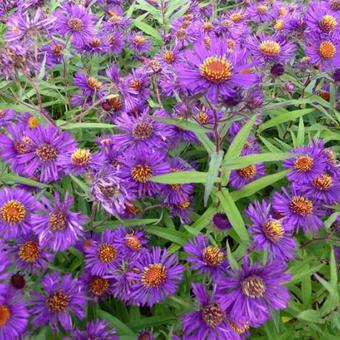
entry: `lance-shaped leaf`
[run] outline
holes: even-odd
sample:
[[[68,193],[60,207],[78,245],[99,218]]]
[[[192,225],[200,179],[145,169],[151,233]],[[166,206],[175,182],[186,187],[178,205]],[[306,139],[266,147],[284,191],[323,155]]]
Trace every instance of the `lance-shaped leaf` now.
[[[191,171],[184,171],[180,172],[175,172],[167,174],[152,177],[151,180],[153,182],[165,184],[176,184],[197,183],[205,183],[207,178],[207,173],[205,172]]]

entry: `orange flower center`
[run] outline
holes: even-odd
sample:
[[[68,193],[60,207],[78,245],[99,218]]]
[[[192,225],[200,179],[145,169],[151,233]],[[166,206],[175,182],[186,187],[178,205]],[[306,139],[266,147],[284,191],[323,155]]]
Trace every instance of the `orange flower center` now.
[[[108,291],[109,287],[109,281],[106,279],[99,277],[94,277],[91,282],[89,286],[92,293],[97,296],[101,296],[105,294]]]
[[[14,143],[14,147],[17,153],[20,154],[24,154],[29,152],[30,150],[30,146],[32,142],[29,138],[24,136],[24,137],[21,138],[21,140],[16,140]]]
[[[245,295],[251,298],[256,298],[263,297],[264,294],[266,290],[266,285],[263,279],[262,278],[255,275],[253,275],[248,277],[242,281],[242,290]]]
[[[153,133],[154,127],[153,129],[153,125],[149,123],[144,122],[142,123],[137,123],[134,128],[132,134],[135,139],[140,140],[145,140],[149,138]]]
[[[167,273],[166,269],[162,264],[158,263],[154,264],[152,264],[145,268],[143,273],[142,276],[142,281],[144,285],[145,286],[149,288],[156,288],[160,286],[164,283],[167,278]]]
[[[130,88],[135,89],[133,90],[140,91],[142,88],[142,84],[140,80],[138,79],[134,79],[132,80],[131,80],[129,84]]]
[[[333,185],[333,181],[332,177],[327,174],[324,174],[314,179],[312,183],[315,188],[319,190],[326,191],[330,189]]]
[[[304,217],[307,216],[313,212],[313,202],[308,199],[302,196],[294,196],[291,201],[289,205],[291,211],[295,213]]]
[[[53,54],[58,56],[61,55],[61,51],[62,52],[64,48],[63,45],[62,45],[56,44],[58,45],[54,45],[52,48],[52,50]]]
[[[139,239],[135,235],[131,234],[127,234],[125,237],[125,238],[124,242],[127,247],[134,251],[137,251],[141,249],[142,245]]]
[[[49,218],[49,228],[53,231],[61,231],[65,229],[67,225],[67,218],[63,212],[61,211],[56,211],[58,212],[54,212],[50,213]]]
[[[25,217],[27,212],[25,206],[20,202],[16,200],[9,200],[1,207],[0,211],[0,215],[2,220],[8,223],[19,223],[24,220]]]
[[[212,246],[208,246],[203,249],[202,256],[207,265],[212,266],[218,266],[222,264],[223,263],[224,255],[222,251],[217,247]]]
[[[336,29],[337,25],[337,21],[335,17],[331,15],[326,15],[322,17],[319,23],[321,30],[325,33],[330,33],[334,31]]]
[[[322,41],[319,47],[320,56],[326,59],[330,59],[334,57],[336,53],[336,46],[330,41]]]
[[[145,164],[140,164],[142,165],[138,165],[133,168],[131,174],[133,179],[138,182],[142,183],[146,183],[153,175],[153,173],[151,167]]]
[[[0,305],[0,327],[4,326],[8,321],[10,319],[11,315],[9,308],[5,305]]]
[[[37,128],[35,127],[39,126],[40,122],[38,118],[34,116],[33,116],[28,119],[28,123],[29,127],[33,128]]]
[[[138,35],[136,36],[135,36],[133,40],[134,44],[138,46],[142,46],[145,42],[145,38],[142,36]]]
[[[266,14],[268,11],[268,7],[264,5],[259,5],[257,8],[257,12],[260,14]]]
[[[200,124],[207,124],[209,121],[209,117],[207,113],[200,111],[202,112],[200,112],[196,115],[195,116],[195,117]]]
[[[67,307],[70,301],[70,297],[68,295],[61,291],[58,291],[52,294],[51,294],[47,300],[47,306],[49,311],[57,313],[58,312],[63,312]]]
[[[239,23],[243,18],[243,17],[242,13],[238,12],[236,12],[230,15],[230,19],[235,23]]]
[[[98,80],[93,77],[89,77],[87,80],[87,84],[92,90],[96,90],[96,91],[100,90],[101,86],[102,88],[102,83],[98,81]]]
[[[228,323],[231,328],[238,334],[240,335],[245,333],[250,327],[249,328],[249,324],[248,322],[243,324],[242,327],[242,328],[237,326],[232,322],[229,320],[228,319]]]
[[[87,149],[82,149],[80,148],[78,149],[72,153],[71,158],[72,163],[80,167],[81,166],[86,166],[89,162],[90,161],[92,156],[89,150]]]
[[[94,48],[97,48],[101,46],[101,39],[99,38],[93,38],[90,42],[90,46]]]
[[[206,306],[201,309],[201,314],[203,319],[208,326],[213,328],[221,324],[225,318],[225,314],[215,302],[214,304],[210,304]]]
[[[77,18],[72,18],[68,21],[68,25],[70,29],[71,28],[74,31],[78,31],[78,32],[83,30],[83,21],[81,19]]]
[[[295,161],[294,165],[295,169],[299,172],[307,172],[311,170],[314,164],[314,161],[312,157],[308,156],[299,156]]]
[[[40,252],[39,246],[37,242],[33,241],[28,241],[21,245],[19,249],[18,254],[21,260],[22,260],[29,263],[34,263],[39,258]]]
[[[230,61],[224,57],[218,57],[214,56],[212,57],[207,57],[204,61],[200,66],[200,72],[201,76],[210,81],[217,84],[222,83],[226,81],[231,78],[233,69]]]
[[[178,203],[177,206],[179,209],[184,210],[188,209],[190,206],[190,201],[191,200],[187,199],[183,201]]]
[[[113,261],[116,258],[117,254],[117,250],[111,245],[106,243],[100,246],[98,253],[99,260],[104,263],[109,263]]]
[[[268,220],[263,226],[263,231],[267,238],[271,241],[275,243],[279,242],[282,238],[284,235],[284,230],[281,223],[277,220]]]
[[[250,165],[248,166],[238,170],[237,171],[240,176],[246,179],[250,179],[254,177],[255,176],[257,172],[256,167],[255,165]]]
[[[52,145],[48,144],[42,144],[40,145],[39,145],[36,151],[37,156],[43,161],[53,161],[57,159],[58,153],[56,147]]]
[[[166,51],[165,53],[164,51],[163,57],[164,61],[169,64],[173,63],[175,60],[175,56],[174,52],[170,51]]]
[[[269,40],[264,40],[260,45],[260,52],[266,56],[272,57],[276,56],[280,53],[281,49],[280,45],[277,42]]]

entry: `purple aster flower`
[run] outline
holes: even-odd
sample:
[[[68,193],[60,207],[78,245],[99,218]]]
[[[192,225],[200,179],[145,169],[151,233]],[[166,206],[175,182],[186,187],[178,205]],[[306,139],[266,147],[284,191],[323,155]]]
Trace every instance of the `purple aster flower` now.
[[[55,29],[63,36],[71,36],[73,45],[78,47],[86,44],[94,34],[94,25],[95,17],[89,14],[85,8],[81,6],[77,6],[70,3],[64,4],[63,9],[58,9],[54,14],[56,18],[55,24]]]
[[[183,275],[184,267],[178,263],[178,260],[175,254],[169,255],[167,251],[159,247],[155,247],[135,262],[136,271],[130,273],[130,278],[133,282],[133,289],[132,298],[142,304],[146,304],[151,306],[158,302],[165,300],[165,297],[175,294]]]
[[[277,261],[261,266],[257,263],[251,265],[247,257],[243,262],[242,269],[230,271],[230,275],[225,277],[221,277],[217,284],[219,297],[219,301],[223,308],[228,308],[230,315],[236,319],[247,318],[250,322],[258,325],[264,323],[271,315],[271,310],[279,310],[287,307],[289,299],[289,292],[287,288],[283,286],[283,282],[288,282],[291,278],[290,274],[285,273],[286,269],[286,263]]]
[[[217,300],[216,297],[216,286],[214,286],[213,291],[209,295],[205,284],[193,283],[192,288],[194,294],[199,303],[198,310],[186,314],[181,318],[184,336],[183,337],[184,340],[204,339],[219,340],[242,340],[243,336],[238,334],[233,328],[235,326],[230,324],[225,311]]]
[[[141,252],[146,249],[146,247],[148,240],[145,234],[144,229],[128,229],[123,226],[118,228],[113,231],[116,237],[116,241],[120,248],[124,253],[126,257],[130,257]]]
[[[311,144],[305,146],[299,147],[291,152],[297,155],[293,158],[284,161],[284,167],[292,170],[287,176],[288,179],[293,182],[300,185],[311,182],[315,177],[322,175],[325,169],[326,165],[326,161],[325,154],[322,153],[322,149],[321,145],[318,145],[318,140],[314,140]]]
[[[46,240],[39,241],[38,235],[31,233],[26,235],[17,237],[17,241],[16,246],[9,251],[15,256],[15,261],[17,268],[23,270],[36,274],[38,274],[41,269],[46,269],[48,263],[53,261],[53,256],[45,248],[46,244]]]
[[[192,240],[191,240],[183,246],[184,251],[188,254],[186,261],[191,264],[191,269],[196,270],[202,273],[207,274],[215,279],[219,274],[224,274],[227,266],[227,262],[225,258],[225,252],[221,249],[215,246],[209,245],[209,241],[207,236],[199,234]]]
[[[99,201],[107,212],[113,215],[119,215],[123,214],[126,210],[126,204],[130,201],[134,200],[135,196],[133,184],[126,179],[122,177],[122,173],[119,166],[117,168],[112,166],[106,166],[99,171],[96,175],[91,185],[91,193],[95,199]]]
[[[304,185],[301,190],[309,197],[313,197],[316,201],[327,204],[335,204],[340,201],[340,187],[339,174],[336,176],[326,173],[316,177],[310,182]]]
[[[7,256],[5,244],[3,240],[0,240],[0,296],[5,294],[7,290],[7,284],[5,283],[11,276],[10,270],[11,264]]]
[[[140,53],[145,53],[149,51],[152,45],[151,46],[151,42],[140,33],[133,32],[129,37],[128,39],[130,48],[132,48],[135,52]]]
[[[147,330],[144,330],[140,331],[137,335],[137,340],[153,340],[155,339],[151,332]],[[172,339],[173,340],[175,340],[173,336]]]
[[[6,109],[4,110],[0,109],[0,127],[2,128],[6,128],[14,123],[13,122],[13,121],[16,117],[16,113],[14,110],[10,109]]]
[[[81,175],[85,173],[92,173],[97,171],[101,168],[102,164],[102,160],[99,154],[95,152],[96,153],[91,153],[90,149],[84,148],[77,148],[69,154],[60,156],[60,164],[64,170],[65,174],[73,174],[77,176]]]
[[[258,164],[252,164],[240,169],[231,171],[230,180],[230,184],[233,188],[238,190],[242,188],[247,184],[265,175],[266,171],[264,164],[260,163]],[[252,152],[246,152],[246,154],[250,154]]]
[[[168,204],[169,210],[170,208],[171,215],[175,217],[179,217],[180,220],[182,224],[187,224],[191,222],[191,217],[190,217],[192,202],[192,197],[183,197],[179,202],[173,203]]]
[[[59,129],[51,125],[43,126],[42,125],[27,134],[30,141],[30,145],[29,152],[27,152],[18,156],[18,164],[26,167],[26,171],[31,177],[35,176],[38,171],[39,175],[39,181],[44,182],[57,181],[63,173],[62,167],[60,165],[60,156],[67,154],[70,150],[74,149],[75,141],[69,133],[60,131]]]
[[[34,291],[29,292],[32,298],[30,308],[30,313],[33,314],[33,326],[38,327],[49,324],[55,332],[58,330],[58,323],[66,330],[69,331],[72,329],[72,321],[71,314],[74,314],[78,319],[82,319],[86,316],[84,311],[86,303],[83,284],[77,279],[73,279],[71,274],[69,273],[62,277],[57,271],[43,276],[41,283],[42,293],[38,293]]]
[[[305,20],[309,30],[312,32],[316,32],[319,34],[340,34],[340,18],[339,13],[334,12],[330,9],[323,6],[318,3],[313,3],[309,6],[305,16]]]
[[[193,51],[188,51],[184,52],[182,61],[177,65],[178,69],[178,74],[179,80],[184,89],[189,90],[192,94],[201,93],[206,93],[207,98],[216,103],[219,95],[226,95],[234,91],[234,87],[239,87],[246,88],[257,82],[257,76],[251,70],[250,65],[245,63],[246,57],[245,52],[235,51],[231,53],[227,51],[227,47],[225,43],[222,39],[211,39],[211,45],[208,49],[204,43],[198,43],[194,45]]]
[[[41,200],[44,206],[41,210],[41,214],[35,216],[33,226],[34,231],[39,237],[40,241],[46,240],[48,247],[55,251],[64,251],[75,245],[77,240],[83,235],[83,226],[86,220],[85,216],[77,212],[73,212],[70,210],[73,204],[73,198],[66,193],[63,200],[58,192],[54,192],[54,199],[52,205],[46,197],[42,196]]]
[[[273,197],[272,204],[274,211],[280,214],[284,218],[284,222],[288,230],[296,229],[298,231],[301,226],[305,232],[315,232],[322,227],[323,223],[319,217],[322,213],[318,208],[318,206],[314,199],[314,198],[298,193],[295,187],[292,187],[292,194],[289,194],[285,188],[282,188],[282,193],[275,192]]]
[[[66,46],[62,43],[55,41],[43,46],[40,50],[43,59],[46,54],[46,65],[48,68],[52,68],[56,65],[64,63],[63,62],[63,52]]]
[[[259,65],[263,65],[266,63],[288,63],[295,54],[295,46],[287,41],[282,35],[276,35],[268,36],[262,33],[257,37],[253,37],[248,39],[247,44],[252,54],[254,59]]]
[[[86,45],[75,49],[79,52],[85,52],[91,55],[99,55],[104,54],[109,52],[110,48],[110,44],[108,38],[106,34],[102,32],[100,32],[89,38],[89,40],[86,44]]]
[[[17,293],[7,284],[6,291],[4,294],[0,296],[0,340],[12,339],[16,339],[21,338],[26,330],[28,323],[29,315],[27,311],[25,302],[23,301],[22,294]]]
[[[33,132],[35,128],[36,128],[41,124],[41,120],[36,116],[28,112],[22,112],[19,117],[18,115],[17,126],[22,128],[25,131],[31,131]]]
[[[21,189],[6,187],[0,190],[0,230],[2,238],[7,240],[8,239],[16,238],[20,234],[28,234],[32,229],[35,212],[39,206],[39,204],[31,194],[26,191]]]
[[[296,250],[296,243],[292,236],[292,234],[285,225],[284,221],[273,218],[270,213],[270,207],[264,199],[262,202],[256,201],[252,204],[249,205],[246,211],[246,216],[251,219],[253,224],[250,226],[249,231],[253,236],[254,244],[257,250],[261,251],[268,248],[269,256],[276,260],[286,261],[294,258],[294,254]]]
[[[102,88],[102,83],[99,81],[94,77],[93,76],[87,77],[81,71],[77,71],[74,77],[74,84],[81,89],[86,96],[95,96],[99,97],[99,98],[103,96],[103,94],[101,90]]]
[[[112,295],[112,286],[114,282],[112,275],[93,275],[87,271],[86,271],[81,279],[82,279],[83,282],[88,296],[94,301],[92,302],[97,302],[102,299],[108,298],[109,295]]]
[[[92,242],[92,244],[84,249],[86,255],[85,258],[85,265],[86,269],[90,271],[94,275],[98,275],[102,276],[113,272],[122,254],[122,250],[121,250],[117,241],[115,233],[111,230],[105,230],[98,241]]]
[[[259,3],[255,2],[255,3],[248,7],[246,13],[248,18],[252,21],[256,23],[260,23],[267,22],[272,19],[273,19],[273,11],[270,4],[263,3],[261,2]]]
[[[105,11],[106,11],[108,18],[104,23],[103,28],[106,31],[110,31],[119,29],[125,31],[132,21],[129,17],[125,16],[124,15],[124,10],[119,6],[108,6]]]
[[[112,136],[112,140],[115,146],[119,149],[130,151],[135,150],[141,151],[147,148],[158,149],[165,149],[169,141],[173,136],[173,129],[169,125],[153,120],[153,117],[166,118],[168,115],[162,110],[158,110],[151,116],[146,113],[142,114],[141,116],[135,117],[128,115],[124,113],[115,121],[117,129],[126,132],[123,134],[117,134]]]
[[[215,213],[212,219],[213,224],[215,228],[221,231],[226,231],[230,229],[231,229],[232,226],[226,214],[222,212],[219,212]]]
[[[115,330],[110,328],[106,322],[102,320],[97,320],[95,321],[91,321],[86,324],[86,328],[84,331],[76,330],[72,332],[72,337],[73,335],[74,339],[81,340],[98,339],[107,340],[116,340],[120,339],[116,336],[116,332]]]
[[[152,151],[148,148],[136,150],[131,156],[131,158],[124,158],[121,160],[124,165],[122,167],[121,174],[135,185],[138,197],[142,197],[146,195],[151,196],[158,194],[161,192],[163,185],[156,183],[150,181],[151,177],[168,173],[170,172],[170,166],[163,153]]]
[[[109,52],[114,53],[112,54],[119,55],[122,51],[123,49],[125,44],[123,35],[120,31],[116,30],[115,31],[108,33],[106,37],[108,45]]]
[[[306,38],[305,45],[306,43],[305,51],[306,55],[310,58],[310,62],[318,67],[323,71],[326,71],[332,68],[336,68],[340,67],[340,45],[338,39],[333,35],[329,35],[325,36],[311,33]]]

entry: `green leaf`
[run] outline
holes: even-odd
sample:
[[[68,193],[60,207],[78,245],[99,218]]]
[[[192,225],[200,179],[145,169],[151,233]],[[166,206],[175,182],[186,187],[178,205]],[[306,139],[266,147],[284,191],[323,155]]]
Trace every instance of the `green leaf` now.
[[[315,112],[315,111],[314,107],[310,109],[304,109],[292,111],[288,111],[277,116],[267,121],[260,125],[258,131],[261,132],[269,128],[274,127],[278,125],[286,122],[291,121],[310,113]]]
[[[255,114],[242,128],[235,137],[230,145],[226,154],[224,158],[225,163],[226,163],[231,159],[236,159],[240,154],[243,148],[245,143],[246,143],[252,128],[255,123],[256,119],[256,118]],[[222,174],[222,186],[224,186],[228,183],[230,174],[230,171],[223,171]]]
[[[334,299],[338,299],[338,293],[336,289],[337,287],[334,288],[331,284],[316,273],[313,274],[313,275],[323,286],[331,295]]]
[[[134,22],[134,26],[135,26],[145,33],[151,36],[157,40],[157,41],[161,42],[163,41],[162,38],[156,29],[153,28],[153,27],[142,21],[139,21],[135,20]]]
[[[208,173],[206,177],[205,189],[204,196],[204,206],[206,207],[209,198],[214,184],[217,180],[221,163],[222,163],[224,152],[222,151],[218,151],[220,152],[215,152],[211,154],[211,160],[210,160]]]
[[[217,197],[218,197],[221,204],[223,210],[227,216],[235,231],[242,241],[248,242],[249,240],[249,236],[243,220],[241,215],[233,199],[227,189],[223,189],[222,191],[218,192]]]
[[[154,327],[155,326],[167,324],[173,322],[177,320],[177,317],[174,315],[169,315],[169,314],[165,316],[154,316],[137,320],[132,321],[134,322],[128,323],[128,326],[137,331],[141,329]]]
[[[1,182],[3,182],[7,184],[19,184],[17,183],[23,184],[34,187],[43,188],[45,188],[50,187],[46,184],[44,184],[18,175],[12,174],[5,174],[0,177]]]
[[[232,198],[235,202],[242,198],[251,196],[252,195],[258,192],[258,191],[275,183],[286,177],[290,170],[285,170],[274,174],[268,175],[260,178],[246,185],[240,190],[234,191],[230,194]]]
[[[230,264],[231,268],[236,269],[238,269],[240,267],[238,263],[234,257],[231,251],[230,246],[228,241],[228,239],[226,243],[227,247],[227,257]]]
[[[152,226],[148,226],[146,229],[148,233],[158,236],[162,238],[178,244],[182,245],[187,242],[187,235],[178,231],[160,227]]]
[[[222,166],[224,171],[226,170],[241,169],[247,166],[263,162],[268,162],[284,160],[290,158],[292,158],[292,153],[284,153],[280,152],[282,153],[268,153],[256,154],[252,154],[245,156],[237,158],[239,159],[232,160],[228,162],[223,163]]]
[[[338,282],[338,274],[337,265],[335,257],[334,249],[335,248],[331,247],[330,262],[330,284],[335,291],[336,291]]]
[[[297,136],[297,142],[295,147],[304,145],[305,131],[304,122],[302,117],[300,117],[299,122],[299,124]]]
[[[70,177],[72,180],[74,182],[81,188],[84,193],[88,194],[89,192],[89,188],[87,184],[85,182],[78,178],[72,175],[70,175]]]
[[[160,175],[151,177],[151,181],[153,182],[165,184],[176,184],[197,183],[206,183],[207,176],[207,172],[189,171],[184,171],[180,172],[175,172],[168,174]]]
[[[65,121],[63,121],[59,120],[58,122],[57,120],[57,125],[63,130],[85,129],[113,129],[115,126],[111,124],[105,123],[81,123],[83,122],[75,123],[68,123]]]
[[[107,221],[109,222],[100,223],[99,225],[95,226],[95,232],[101,232],[107,229],[113,229],[119,226],[123,225],[127,227],[134,226],[142,226],[151,224],[155,224],[159,220],[157,219],[124,219],[126,220],[116,221]]]
[[[134,332],[124,323],[120,320],[115,317],[109,313],[98,308],[96,312],[100,319],[103,319],[109,322],[109,323],[112,327],[116,328],[119,334],[119,335],[123,335],[136,336]]]
[[[309,309],[310,310],[305,310],[295,315],[296,317],[297,318],[305,321],[318,323],[322,323],[322,321],[321,316],[319,312],[315,310]]]

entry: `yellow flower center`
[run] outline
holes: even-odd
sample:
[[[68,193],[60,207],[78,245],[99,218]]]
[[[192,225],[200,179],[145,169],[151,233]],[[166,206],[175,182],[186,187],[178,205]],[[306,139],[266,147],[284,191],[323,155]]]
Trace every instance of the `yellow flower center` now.
[[[200,111],[202,112],[200,112],[196,115],[195,116],[195,117],[200,124],[207,124],[209,121],[209,117],[207,113]]]
[[[24,244],[19,247],[18,256],[19,254],[20,259],[26,262],[30,263],[34,263],[39,257],[40,253],[40,249],[38,243],[34,241],[26,241]]]
[[[266,14],[268,11],[268,7],[264,5],[259,5],[257,8],[257,12],[260,14]]]
[[[70,297],[68,295],[61,291],[54,292],[56,293],[51,294],[47,300],[47,306],[49,311],[57,313],[58,312],[63,312],[67,307],[70,301]]]
[[[142,245],[139,239],[135,235],[131,234],[127,234],[125,237],[125,238],[124,242],[127,247],[134,251],[137,251],[141,249]]]
[[[101,245],[98,251],[98,256],[100,261],[104,263],[109,263],[113,261],[116,258],[117,254],[117,250],[111,245],[106,243],[106,244]]]
[[[84,149],[80,148],[78,149],[72,153],[71,158],[72,163],[80,167],[82,166],[86,166],[89,162],[90,161],[92,156],[90,151],[88,149]]]
[[[234,12],[236,13],[232,13],[230,16],[230,19],[235,23],[239,23],[243,18],[243,17],[242,13],[238,12]]]
[[[212,246],[208,246],[203,249],[202,256],[207,265],[212,266],[218,266],[222,264],[223,263],[224,255],[222,251],[217,247]]]
[[[11,316],[10,310],[9,310],[8,306],[4,305],[0,305],[0,327],[4,326],[7,323]]]
[[[314,179],[312,183],[315,188],[319,190],[326,191],[330,189],[333,185],[333,181],[332,177],[327,174],[324,174]]]
[[[206,306],[201,309],[201,314],[203,319],[208,326],[213,328],[221,324],[225,318],[225,314],[215,302],[214,304],[210,304]]]
[[[170,64],[174,62],[175,60],[175,56],[174,52],[170,51],[165,51],[163,55],[163,59],[166,63]]]
[[[255,176],[257,172],[256,167],[255,165],[250,165],[248,166],[238,170],[237,171],[240,176],[246,179],[250,179],[254,177]]]
[[[92,293],[97,296],[101,296],[105,294],[108,291],[109,287],[109,282],[108,280],[101,277],[94,277],[90,283],[90,285],[89,286]]]
[[[145,39],[144,37],[140,35],[136,35],[133,40],[134,44],[135,44],[140,47],[141,46],[145,43]]]
[[[238,334],[240,335],[245,333],[250,327],[248,322],[243,324],[241,327],[236,326],[234,323],[229,320],[228,319],[228,323],[231,328]]]
[[[133,168],[131,174],[133,179],[138,182],[142,183],[146,183],[153,175],[153,173],[151,167],[145,164],[140,164],[142,165],[138,165]]]
[[[57,159],[58,153],[56,148],[55,147],[55,146],[48,144],[42,144],[38,146],[36,152],[37,156],[43,161],[53,161]]]
[[[35,127],[39,126],[40,122],[38,118],[34,116],[33,116],[28,119],[28,123],[29,127],[33,128],[37,128]]]
[[[217,84],[222,83],[226,81],[231,78],[233,69],[232,65],[230,61],[224,57],[218,57],[215,56],[211,57],[207,57],[204,61],[200,66],[200,72],[201,76],[210,81]]]
[[[314,164],[314,161],[312,157],[308,156],[299,156],[295,161],[294,165],[295,169],[299,172],[307,172],[311,170]]]
[[[102,88],[102,83],[93,77],[89,77],[87,80],[87,84],[92,90],[96,90],[96,91],[100,90],[101,86]]]
[[[330,41],[322,41],[319,47],[320,56],[326,59],[330,59],[334,57],[336,53],[336,46]]]
[[[287,15],[287,9],[285,7],[281,7],[280,6],[279,11],[280,16],[284,16]]]
[[[143,273],[142,276],[142,281],[144,285],[145,286],[149,288],[156,288],[160,286],[164,283],[167,278],[167,273],[166,269],[162,264],[158,263],[154,264],[152,264],[145,268]]]
[[[264,294],[266,290],[266,285],[263,279],[262,278],[255,275],[253,275],[248,277],[242,281],[242,290],[245,295],[251,298],[256,298],[263,297]]]
[[[187,199],[183,201],[178,203],[177,206],[179,209],[184,210],[188,209],[190,206],[190,201],[191,200]]]
[[[313,202],[308,199],[302,196],[294,196],[291,200],[290,204],[289,205],[290,210],[296,214],[303,216],[303,217],[307,216],[313,212]]]
[[[322,17],[319,23],[321,30],[325,33],[330,33],[334,31],[336,29],[337,25],[337,21],[335,17],[331,15],[326,15]]]
[[[282,30],[284,26],[284,20],[280,19],[276,21],[274,27],[275,30],[278,31]]]
[[[228,39],[227,42],[227,48],[230,50],[234,50],[234,49],[236,45],[236,44],[235,40],[231,39]]]
[[[277,220],[268,220],[263,226],[263,231],[267,238],[271,241],[275,243],[279,242],[282,238],[284,235],[284,230],[281,223]]]
[[[24,220],[25,217],[27,212],[25,206],[20,202],[16,200],[9,200],[1,207],[0,211],[0,215],[3,221],[7,222],[8,223],[19,223]]]
[[[267,41],[263,41],[260,45],[260,50],[263,55],[271,57],[277,56],[280,52],[281,48],[279,44],[277,42],[269,40],[265,40]]]

